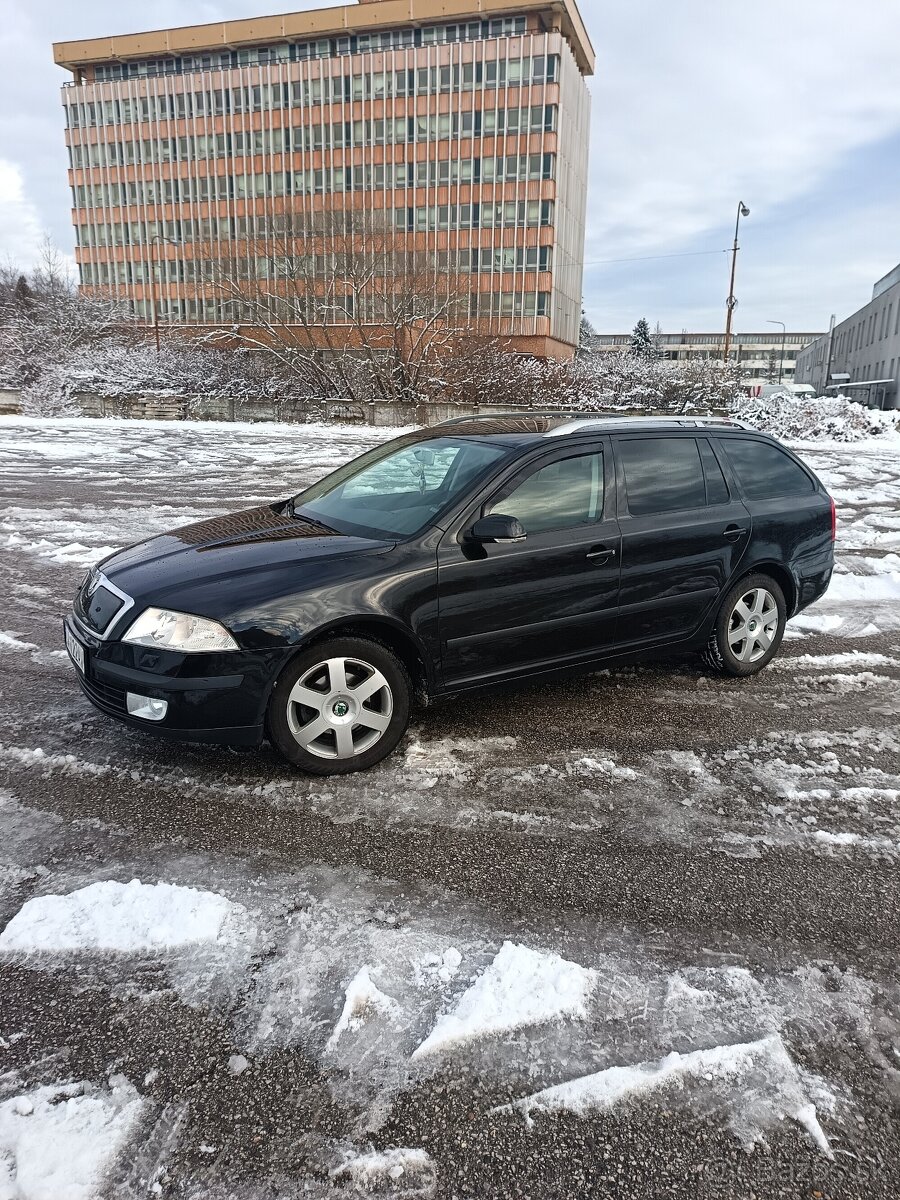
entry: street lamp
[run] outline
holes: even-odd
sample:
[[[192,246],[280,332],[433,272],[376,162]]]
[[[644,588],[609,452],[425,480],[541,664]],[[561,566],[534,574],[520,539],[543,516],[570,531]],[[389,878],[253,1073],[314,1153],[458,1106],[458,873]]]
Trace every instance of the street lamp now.
[[[162,241],[176,246],[177,242],[157,233],[150,240],[151,251],[150,255],[151,267],[151,292],[156,352],[160,354],[159,311],[157,292],[157,276],[158,258],[155,253],[154,247]]]
[[[734,290],[736,267],[736,258],[739,247],[738,240],[739,224],[742,216],[747,217],[751,212],[744,202],[740,201],[738,205],[732,256],[729,296],[726,303],[727,311],[726,325],[724,345],[723,362],[727,364],[731,340],[733,311],[737,303],[734,294]]]
[[[786,337],[786,327],[784,322],[776,320],[767,320],[766,323],[770,323],[780,325],[782,329],[781,352],[779,367],[778,383],[780,384],[782,381],[784,365]]]

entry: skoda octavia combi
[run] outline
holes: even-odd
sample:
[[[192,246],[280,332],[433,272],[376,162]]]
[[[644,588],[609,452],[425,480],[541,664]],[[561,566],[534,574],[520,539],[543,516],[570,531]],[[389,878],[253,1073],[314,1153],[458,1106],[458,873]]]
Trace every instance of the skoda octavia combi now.
[[[812,471],[776,440],[732,422],[709,419],[593,418],[537,414],[453,420],[382,444],[293,497],[183,527],[116,552],[86,576],[65,623],[65,639],[82,690],[98,709],[132,726],[185,740],[254,745],[268,737],[290,762],[319,775],[367,769],[392,751],[407,727],[411,704],[503,682],[694,650],[719,672],[746,677],[766,667],[779,648],[787,619],[823,595],[833,569],[834,504]]]

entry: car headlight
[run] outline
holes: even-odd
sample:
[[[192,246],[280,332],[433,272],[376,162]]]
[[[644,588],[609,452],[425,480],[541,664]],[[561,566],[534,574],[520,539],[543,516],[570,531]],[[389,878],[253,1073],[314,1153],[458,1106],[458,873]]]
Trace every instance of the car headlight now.
[[[145,610],[131,625],[122,638],[122,642],[190,653],[223,651],[240,649],[232,636],[219,622],[190,614],[150,607]]]

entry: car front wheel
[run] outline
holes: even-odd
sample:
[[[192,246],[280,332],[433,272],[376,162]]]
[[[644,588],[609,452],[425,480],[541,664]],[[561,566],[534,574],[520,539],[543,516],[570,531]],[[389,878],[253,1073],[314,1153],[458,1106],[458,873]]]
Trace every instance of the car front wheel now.
[[[366,639],[347,637],[317,643],[295,657],[279,678],[273,690],[268,709],[268,729],[271,740],[285,758],[310,773],[322,775],[345,774],[369,768],[387,756],[398,744],[408,724],[411,686],[405,667],[386,647]]]
[[[744,578],[729,591],[722,604],[709,642],[703,656],[706,665],[721,673],[739,677],[755,674],[768,664],[781,644],[786,622],[786,605],[782,590],[774,580],[763,574],[753,574]]]

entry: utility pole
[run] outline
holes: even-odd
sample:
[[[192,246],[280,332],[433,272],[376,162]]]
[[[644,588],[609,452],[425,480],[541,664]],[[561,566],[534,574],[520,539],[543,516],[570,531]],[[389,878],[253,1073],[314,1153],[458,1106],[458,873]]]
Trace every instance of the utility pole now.
[[[736,270],[736,261],[739,245],[738,241],[740,218],[749,216],[750,210],[741,200],[738,204],[732,255],[729,296],[726,303],[727,313],[723,357],[723,362],[727,364],[731,342],[733,311],[737,303],[734,294],[734,290]]]
[[[766,320],[769,323],[780,325],[782,329],[781,352],[778,379],[779,385],[782,381],[784,365],[786,336],[786,328],[785,323],[777,320]]]
[[[833,350],[834,331],[836,315],[832,314],[830,320],[828,337],[825,374],[822,386],[822,394],[824,397],[830,377],[830,369],[832,364]]]

